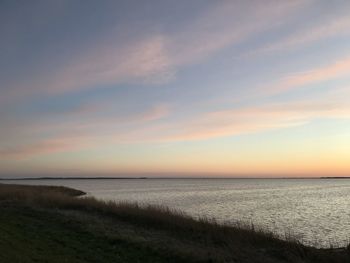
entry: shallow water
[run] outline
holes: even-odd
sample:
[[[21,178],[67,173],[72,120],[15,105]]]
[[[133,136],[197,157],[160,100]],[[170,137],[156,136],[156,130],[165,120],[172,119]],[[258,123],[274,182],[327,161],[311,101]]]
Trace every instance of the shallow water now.
[[[164,205],[184,211],[193,216],[203,216],[215,219],[222,222],[234,222],[241,221],[271,230],[282,236],[291,235],[295,237],[303,243],[320,247],[339,246],[347,245],[350,239],[350,179],[134,179],[104,180],[44,180],[6,181],[6,183],[56,185],[63,185],[79,189],[87,192],[91,195],[105,200],[127,201],[148,204]]]

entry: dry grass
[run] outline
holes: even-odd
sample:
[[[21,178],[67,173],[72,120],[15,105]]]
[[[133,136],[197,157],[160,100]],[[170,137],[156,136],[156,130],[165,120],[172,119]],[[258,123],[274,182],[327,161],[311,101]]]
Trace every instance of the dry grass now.
[[[201,251],[207,247],[208,251],[215,251],[206,258],[212,262],[328,262],[350,262],[346,250],[318,249],[305,246],[294,240],[281,240],[272,233],[257,229],[252,226],[242,225],[224,225],[208,219],[195,219],[181,212],[170,209],[166,207],[146,206],[141,207],[137,204],[123,203],[118,203],[107,201],[101,201],[91,197],[73,198],[85,193],[80,191],[64,187],[40,186],[25,186],[0,184],[0,200],[18,201],[32,207],[63,211],[76,211],[87,214],[96,215],[101,218],[109,218],[125,222],[136,227],[160,231],[176,238],[178,242],[190,240],[199,246]],[[191,254],[195,259],[196,251],[192,251]],[[203,253],[197,252],[201,255],[201,262],[203,259]]]
[[[0,199],[15,199],[22,200],[29,199],[35,196],[44,196],[57,195],[69,197],[73,197],[85,195],[86,193],[82,191],[62,186],[44,186],[26,185],[0,184]]]

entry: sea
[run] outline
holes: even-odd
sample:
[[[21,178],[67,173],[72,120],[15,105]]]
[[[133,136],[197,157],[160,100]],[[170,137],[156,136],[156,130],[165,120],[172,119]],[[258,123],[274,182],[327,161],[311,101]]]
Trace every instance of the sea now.
[[[296,239],[304,244],[319,247],[343,247],[350,243],[350,179],[211,179],[148,179],[87,179],[13,180],[3,180],[2,183],[32,184],[39,185],[61,185],[83,190],[90,196],[105,200],[112,200],[118,202],[136,202],[142,205],[149,205],[166,206],[173,209],[182,211],[194,217],[203,217],[216,220],[221,223],[232,224],[244,224],[273,232],[282,238],[292,238]]]

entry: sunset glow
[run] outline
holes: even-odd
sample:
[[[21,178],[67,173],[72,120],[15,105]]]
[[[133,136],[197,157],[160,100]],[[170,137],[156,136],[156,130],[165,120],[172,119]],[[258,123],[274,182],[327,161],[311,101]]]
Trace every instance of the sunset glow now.
[[[211,1],[194,0],[190,1],[101,1],[97,8],[94,1],[45,1],[5,1],[0,4],[0,92],[0,177],[53,176],[80,176],[229,177],[293,177],[350,176],[350,1]]]

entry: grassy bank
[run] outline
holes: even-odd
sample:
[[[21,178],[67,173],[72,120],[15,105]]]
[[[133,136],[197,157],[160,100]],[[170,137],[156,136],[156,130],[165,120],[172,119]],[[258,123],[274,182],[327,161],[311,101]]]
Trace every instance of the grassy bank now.
[[[40,186],[23,186],[0,184],[0,262],[148,262],[259,262],[263,263],[284,262],[350,262],[350,258],[346,249],[320,249],[304,246],[292,240],[286,241],[276,238],[273,234],[252,229],[248,227],[221,225],[213,221],[202,219],[196,220],[182,213],[159,207],[140,207],[136,204],[102,202],[90,197],[75,198],[85,193],[80,191],[64,187]]]

